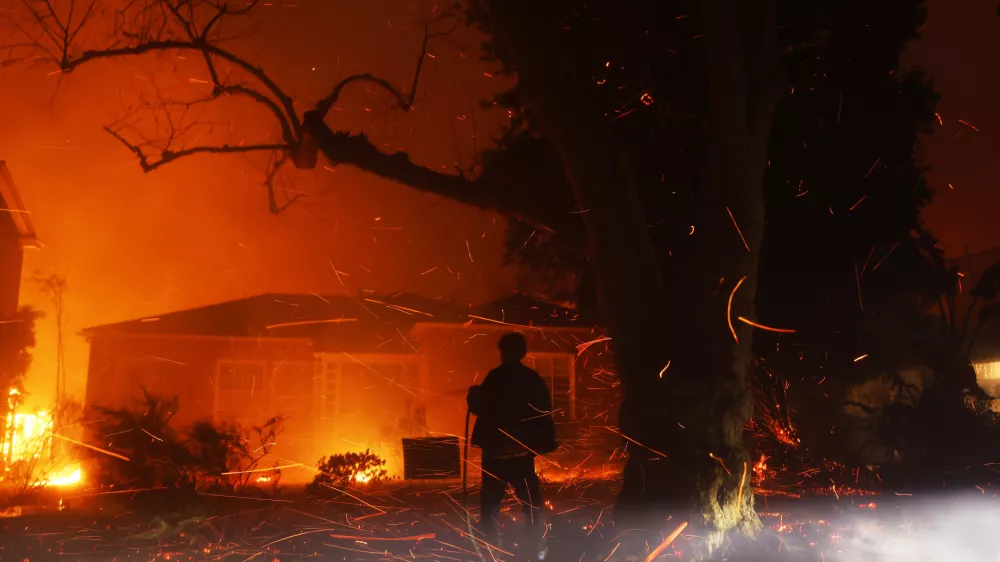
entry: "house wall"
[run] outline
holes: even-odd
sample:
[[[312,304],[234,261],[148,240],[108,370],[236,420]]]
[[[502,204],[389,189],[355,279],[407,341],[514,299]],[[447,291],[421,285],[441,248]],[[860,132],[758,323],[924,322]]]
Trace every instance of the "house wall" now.
[[[19,234],[11,217],[11,213],[6,211],[6,205],[0,196],[0,318],[8,317],[17,311],[22,270],[23,254],[19,238]]]
[[[317,393],[319,399],[317,444],[323,455],[370,450],[386,460],[390,474],[402,475],[402,438],[421,437],[428,435],[423,412],[427,402],[428,383],[425,357],[414,353],[372,353],[370,348],[367,353],[357,352],[326,352],[318,355],[319,370]]]
[[[179,407],[174,422],[179,430],[197,420],[237,421],[244,425],[259,424],[272,415],[285,416],[284,430],[274,454],[312,467],[316,459],[314,405],[315,401],[314,348],[310,340],[205,337],[137,336],[94,336],[92,340],[85,402],[87,406],[102,406],[110,408],[134,407],[142,397],[143,385],[153,394],[178,397]],[[220,362],[225,365],[260,365],[263,373],[262,388],[254,388],[241,394],[233,392],[230,377],[230,407],[245,406],[250,417],[237,420],[231,415],[216,411],[216,397],[225,392],[220,375]]]
[[[179,409],[175,419],[178,429],[202,419],[225,421],[253,411],[252,419],[238,419],[244,426],[277,414],[285,416],[285,430],[273,452],[276,456],[313,467],[319,456],[372,449],[388,461],[391,474],[401,474],[401,438],[425,434],[463,436],[466,411],[465,395],[469,386],[481,383],[486,374],[500,363],[496,345],[508,328],[452,325],[418,325],[408,336],[412,353],[390,353],[379,347],[356,351],[324,346],[320,353],[311,340],[204,337],[93,335],[85,404],[119,408],[135,405],[141,398],[144,384],[154,394],[179,397]],[[602,426],[617,426],[617,386],[610,372],[610,356],[605,344],[594,345],[578,356],[576,346],[600,336],[581,329],[526,330],[529,347],[528,365],[536,361],[563,361],[573,382],[555,389],[557,434],[567,450],[607,457],[602,448],[614,448],[621,439]],[[263,392],[231,391],[235,379],[252,380],[251,372],[263,363]],[[306,471],[285,471],[284,479],[304,479],[313,476]],[[220,363],[234,366],[227,376],[220,369]],[[238,413],[226,417],[220,409]],[[564,394],[571,389],[573,401]]]

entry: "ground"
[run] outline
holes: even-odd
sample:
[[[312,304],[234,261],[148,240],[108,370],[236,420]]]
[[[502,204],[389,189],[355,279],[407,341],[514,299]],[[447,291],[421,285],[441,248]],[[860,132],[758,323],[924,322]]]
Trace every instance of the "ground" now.
[[[460,482],[420,483],[395,482],[322,500],[307,498],[297,489],[286,489],[276,497],[239,498],[204,496],[202,508],[180,510],[162,519],[148,516],[142,506],[117,496],[95,495],[84,490],[64,491],[61,511],[57,500],[49,506],[9,510],[0,521],[0,560],[33,561],[179,560],[286,561],[305,559],[354,561],[377,560],[422,560],[479,561],[469,537],[467,515],[474,520],[478,513],[475,488],[463,495]],[[996,561],[1000,552],[1000,503],[989,489],[948,495],[916,496],[827,495],[795,498],[771,495],[757,498],[766,529],[754,543],[734,545],[731,559],[827,561]],[[643,560],[682,522],[680,518],[650,521],[645,529],[616,527],[612,510],[617,483],[611,478],[575,478],[567,481],[546,483],[549,561],[588,561]],[[700,539],[694,527],[688,527],[665,549],[657,560],[678,560],[695,551]],[[479,544],[485,560],[527,560],[509,537],[502,552]],[[512,535],[520,523],[511,519],[521,512],[509,497],[504,516]],[[155,495],[136,500],[144,504],[155,499]]]

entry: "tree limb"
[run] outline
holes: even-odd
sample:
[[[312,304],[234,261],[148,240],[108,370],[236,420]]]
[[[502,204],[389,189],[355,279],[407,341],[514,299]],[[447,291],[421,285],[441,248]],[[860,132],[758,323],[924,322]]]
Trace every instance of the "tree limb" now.
[[[350,84],[357,82],[368,82],[378,86],[390,93],[395,98],[401,109],[408,112],[412,106],[413,95],[412,91],[409,99],[398,89],[385,79],[379,78],[369,73],[364,73],[347,77],[337,84],[332,90],[330,94],[318,102],[315,111],[320,117],[325,117],[331,108],[336,104],[343,89]]]
[[[268,194],[269,211],[276,215],[281,213],[297,201],[300,197],[302,193],[298,193],[288,199],[288,201],[283,205],[278,206],[274,184],[278,174],[288,159],[288,152],[280,154],[280,156],[269,163],[269,168],[266,175],[265,184]]]
[[[448,35],[451,31],[431,32],[433,23],[452,16],[447,11],[425,25],[421,47],[409,93],[370,73],[355,74],[340,81],[312,110],[300,116],[292,99],[263,69],[219,45],[218,31],[224,17],[248,13],[260,0],[249,0],[245,6],[231,9],[225,0],[131,0],[114,10],[114,35],[110,43],[100,48],[78,49],[71,43],[97,11],[97,0],[82,0],[87,10],[79,10],[64,21],[46,0],[34,5],[31,0],[23,0],[40,31],[33,34],[22,28],[14,27],[32,42],[37,54],[47,54],[64,74],[97,60],[137,57],[149,54],[194,52],[203,58],[213,86],[209,99],[179,103],[186,106],[230,95],[243,95],[263,105],[278,121],[283,142],[177,148],[170,145],[190,130],[170,115],[170,103],[162,102],[158,108],[167,111],[165,118],[171,130],[166,142],[147,140],[138,130],[139,140],[129,140],[123,130],[136,128],[135,122],[113,125],[104,129],[135,155],[145,173],[184,157],[199,154],[242,153],[270,151],[280,153],[265,172],[271,212],[280,211],[273,183],[288,157],[300,168],[315,167],[318,149],[334,164],[345,163],[387,179],[475,207],[515,217],[543,231],[566,233],[580,228],[578,217],[560,201],[540,201],[529,187],[516,180],[473,180],[461,174],[440,173],[413,163],[406,153],[384,154],[365,136],[333,131],[323,120],[348,86],[358,83],[371,84],[389,93],[404,112],[412,109],[430,38]],[[253,78],[245,83],[231,83],[216,66],[223,61]]]
[[[346,132],[333,132],[315,110],[304,114],[304,126],[320,150],[331,162],[349,164],[383,178],[398,182],[423,192],[435,194],[480,209],[496,212],[522,220],[548,232],[555,232],[555,226],[549,226],[561,222],[551,209],[530,209],[531,194],[520,192],[516,186],[492,186],[457,175],[439,173],[414,163],[404,151],[389,155],[382,152],[363,134],[352,135]],[[566,215],[568,208],[561,213]]]
[[[168,149],[161,151],[159,159],[153,161],[140,146],[132,144],[117,132],[109,127],[104,127],[105,131],[110,134],[138,157],[141,168],[147,173],[180,158],[197,154],[210,154],[243,153],[266,151],[288,151],[289,147],[284,144],[225,145],[217,146],[198,146],[174,151]]]
[[[136,56],[157,52],[174,51],[196,51],[216,56],[231,63],[245,71],[261,83],[279,101],[275,103],[281,107],[296,136],[301,133],[301,123],[297,115],[292,98],[285,93],[261,68],[252,64],[238,56],[212,44],[177,40],[155,40],[132,46],[86,51],[76,58],[65,57],[60,63],[60,69],[67,73],[86,63],[102,59]]]

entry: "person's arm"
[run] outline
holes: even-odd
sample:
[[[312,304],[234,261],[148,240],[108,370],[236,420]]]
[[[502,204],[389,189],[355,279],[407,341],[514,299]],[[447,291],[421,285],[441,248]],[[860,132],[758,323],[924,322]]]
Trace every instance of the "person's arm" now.
[[[477,416],[482,416],[484,413],[494,401],[493,395],[495,394],[491,377],[492,373],[489,373],[481,385],[475,385],[470,388],[467,397],[467,401],[469,412]]]
[[[540,376],[537,379],[535,392],[531,404],[532,408],[538,410],[538,416],[534,419],[538,440],[536,444],[538,453],[545,454],[555,450],[558,446],[554,421],[552,413],[552,401],[548,386]]]
[[[552,414],[552,401],[548,386],[542,378],[536,372],[535,377],[534,391],[531,394],[531,398],[529,402],[532,408],[539,414]]]

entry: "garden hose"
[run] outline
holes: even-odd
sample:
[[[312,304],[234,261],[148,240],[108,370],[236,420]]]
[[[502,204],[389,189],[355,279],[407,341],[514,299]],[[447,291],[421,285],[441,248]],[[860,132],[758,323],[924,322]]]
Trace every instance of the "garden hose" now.
[[[480,559],[486,561],[481,551],[474,533],[469,508],[467,489],[467,479],[469,432],[470,420],[471,412],[467,409],[465,421],[465,436],[463,456],[462,475],[462,484],[464,508],[469,536],[477,555]]]

